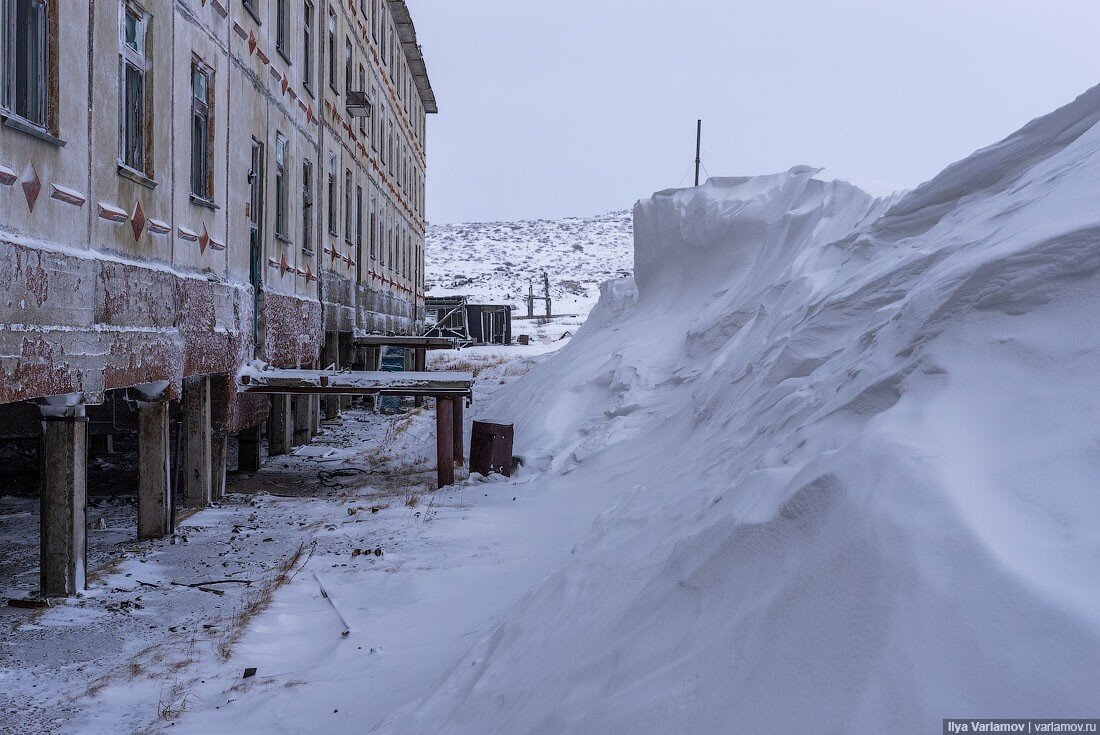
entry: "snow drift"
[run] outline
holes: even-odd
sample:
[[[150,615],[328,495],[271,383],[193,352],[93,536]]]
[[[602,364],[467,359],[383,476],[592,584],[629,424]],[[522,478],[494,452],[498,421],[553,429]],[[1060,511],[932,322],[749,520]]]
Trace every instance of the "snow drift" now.
[[[579,495],[610,484],[622,489],[563,568],[547,577],[412,710],[390,720],[384,732],[561,733],[937,732],[945,716],[1095,716],[1100,668],[1100,131],[1099,87],[896,200],[879,199],[803,166],[769,177],[713,179],[698,189],[662,192],[636,206],[636,280],[613,281],[573,343],[502,393],[488,413],[517,417],[517,437],[530,470]]]

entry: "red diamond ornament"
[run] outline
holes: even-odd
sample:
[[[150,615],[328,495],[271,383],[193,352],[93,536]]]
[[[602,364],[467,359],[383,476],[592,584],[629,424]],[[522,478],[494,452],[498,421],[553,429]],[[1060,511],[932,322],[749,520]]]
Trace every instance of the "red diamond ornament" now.
[[[146,218],[139,201],[137,202],[133,213],[131,216],[131,223],[136,241],[139,239],[145,227]]]
[[[32,163],[28,163],[21,177],[21,186],[27,201],[30,211],[33,212],[34,207],[42,188],[41,180],[35,168]]]

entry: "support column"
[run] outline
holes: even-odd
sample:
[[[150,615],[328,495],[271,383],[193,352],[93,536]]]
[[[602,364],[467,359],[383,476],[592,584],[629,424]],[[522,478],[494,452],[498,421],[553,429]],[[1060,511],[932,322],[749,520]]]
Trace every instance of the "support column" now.
[[[334,333],[326,333],[325,338],[323,357],[324,368],[334,364],[339,370],[341,363],[338,335]],[[333,420],[339,417],[341,409],[341,400],[339,396],[324,396],[323,401],[324,420]]]
[[[365,370],[371,372],[379,371],[381,368],[381,348],[377,347],[366,347],[366,361]],[[374,411],[377,411],[381,405],[379,396],[369,396],[366,400],[370,401],[369,407]]]
[[[426,349],[416,349],[414,352],[414,371],[419,372],[426,372]],[[424,405],[424,397],[418,396],[414,398],[415,407],[419,408]]]
[[[243,429],[238,435],[238,471],[247,472],[254,472],[259,471],[262,465],[262,455],[260,431],[260,426]]]
[[[213,433],[211,444],[212,449],[211,480],[211,496],[213,501],[221,501],[225,496],[226,489],[227,451],[228,437],[223,432]]]
[[[293,445],[294,420],[292,408],[292,397],[287,395],[272,395],[271,400],[271,411],[268,426],[268,452],[270,456],[279,456],[289,454]]]
[[[138,516],[137,532],[140,539],[159,538],[171,533],[171,463],[169,417],[169,401],[159,401],[139,404],[138,461],[139,465]]]
[[[438,484],[440,488],[453,484],[455,475],[454,466],[454,438],[453,434],[454,422],[454,399],[449,397],[437,397],[436,401],[437,425],[437,464]]]
[[[45,417],[40,463],[42,471],[40,527],[41,541],[40,572],[40,590],[43,597],[66,597],[75,595],[86,588],[87,418],[81,417]]]
[[[210,378],[206,377],[191,377],[184,380],[183,401],[185,444],[183,483],[183,498],[186,508],[204,508],[211,502],[211,484],[212,446]]]
[[[311,443],[313,419],[311,414],[313,409],[312,396],[296,396],[291,399],[293,420],[293,446],[305,445]]]
[[[464,398],[456,398],[452,400],[453,406],[453,420],[454,460],[455,466],[461,467],[465,465],[464,454]]]

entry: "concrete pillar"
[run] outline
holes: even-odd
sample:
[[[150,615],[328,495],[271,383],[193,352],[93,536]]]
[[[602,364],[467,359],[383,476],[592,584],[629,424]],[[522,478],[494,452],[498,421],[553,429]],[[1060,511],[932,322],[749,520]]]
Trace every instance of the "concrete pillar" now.
[[[454,425],[454,411],[455,399],[448,397],[438,397],[436,401],[437,419],[437,466],[438,484],[440,488],[453,484],[455,476],[454,447],[453,429]]]
[[[417,349],[413,351],[414,357],[414,372],[422,372],[426,371],[426,349]],[[424,397],[418,395],[414,400],[414,405],[418,408],[423,407],[424,403]]]
[[[183,403],[185,442],[183,481],[183,497],[186,508],[204,508],[211,502],[212,442],[210,379],[206,377],[191,377],[184,380]]]
[[[271,400],[271,411],[268,426],[268,455],[277,456],[289,454],[293,445],[294,428],[293,403],[292,397],[288,395],[272,395]]]
[[[138,510],[138,538],[143,539],[163,537],[171,532],[171,467],[169,413],[169,403],[165,401],[139,404],[138,461],[139,465]]]
[[[86,588],[87,419],[83,417],[45,417],[40,461],[42,476],[40,528],[41,551],[40,562],[40,588],[42,597],[66,597],[75,595]]]
[[[228,438],[226,434],[218,432],[213,434],[211,442],[212,461],[211,468],[211,496],[213,501],[220,501],[225,497],[226,489],[227,457],[227,450]]]
[[[238,471],[247,472],[258,472],[262,465],[262,452],[260,432],[260,427],[256,426],[243,430],[238,434]]]
[[[326,368],[331,365],[335,365],[339,369],[341,364],[338,333],[326,333],[323,354],[323,363]],[[323,396],[323,402],[324,420],[333,420],[339,417],[341,409],[341,400],[339,396]]]
[[[313,419],[312,414],[314,407],[310,396],[301,395],[292,397],[293,431],[293,446],[299,446],[309,444],[312,438]]]

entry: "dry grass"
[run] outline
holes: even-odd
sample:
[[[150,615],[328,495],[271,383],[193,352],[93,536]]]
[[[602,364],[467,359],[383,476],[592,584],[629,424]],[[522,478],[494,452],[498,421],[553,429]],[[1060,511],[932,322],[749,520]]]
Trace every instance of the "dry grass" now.
[[[223,661],[229,660],[233,647],[237,643],[252,620],[270,605],[276,591],[293,578],[292,571],[299,563],[308,548],[303,542],[297,549],[276,568],[275,573],[247,592],[241,606],[232,614],[226,629],[217,646],[217,650]],[[315,543],[309,547],[309,556],[311,556],[315,547]]]

